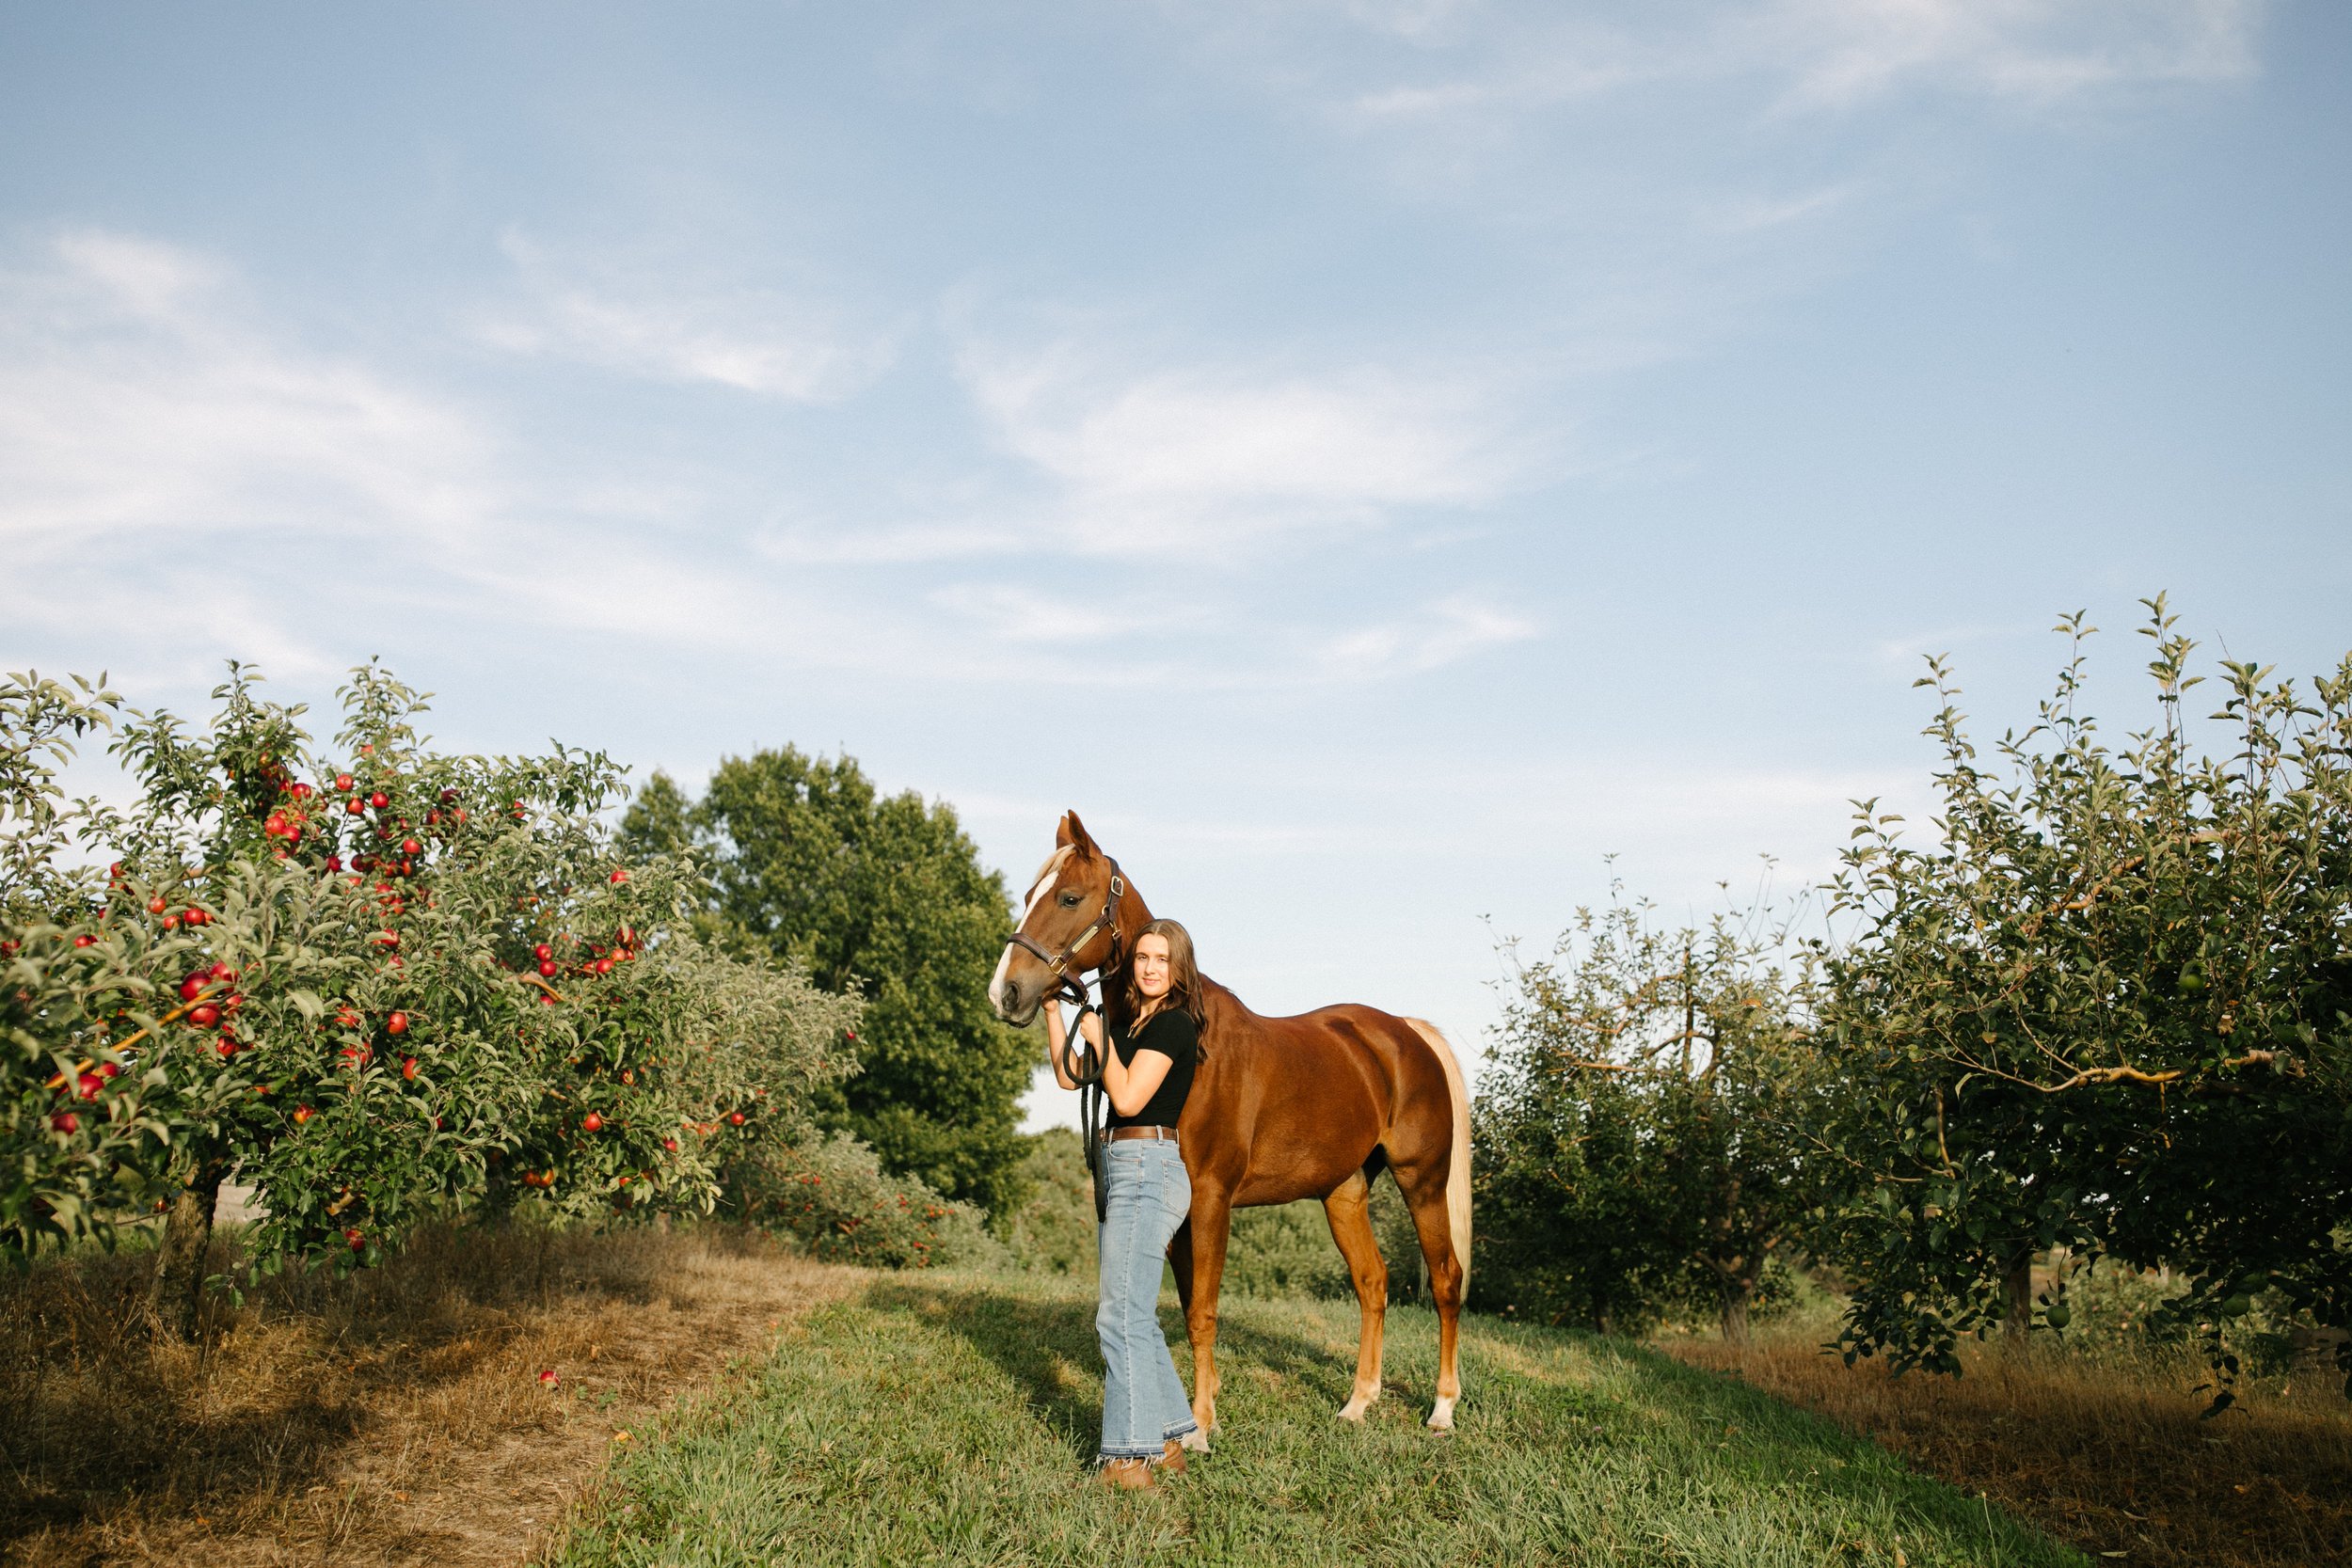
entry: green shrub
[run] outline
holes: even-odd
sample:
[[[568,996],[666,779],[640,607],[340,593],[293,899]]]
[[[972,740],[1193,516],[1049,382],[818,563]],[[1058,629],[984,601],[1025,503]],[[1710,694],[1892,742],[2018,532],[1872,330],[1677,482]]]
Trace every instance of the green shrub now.
[[[1018,1174],[1029,1196],[1006,1226],[1007,1242],[1015,1265],[1026,1271],[1050,1275],[1091,1275],[1095,1266],[1097,1223],[1091,1184],[1079,1134],[1072,1128],[1051,1128],[1030,1136]]]
[[[948,1265],[991,1266],[1006,1262],[1006,1251],[986,1230],[977,1207],[946,1199],[915,1179],[885,1175],[873,1150],[847,1135],[835,1134],[789,1148],[758,1149],[729,1172],[728,1188],[738,1215],[750,1223],[794,1237],[811,1257],[829,1261],[894,1268]]]

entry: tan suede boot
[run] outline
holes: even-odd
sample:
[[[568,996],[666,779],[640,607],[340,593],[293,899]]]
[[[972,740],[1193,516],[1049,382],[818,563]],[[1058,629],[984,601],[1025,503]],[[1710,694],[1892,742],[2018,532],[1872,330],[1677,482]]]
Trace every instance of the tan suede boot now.
[[[1181,1442],[1172,1439],[1166,1442],[1164,1455],[1157,1467],[1163,1476],[1182,1476],[1187,1473],[1188,1463]]]
[[[1115,1489],[1131,1490],[1151,1489],[1155,1483],[1151,1462],[1143,1457],[1109,1460],[1100,1468],[1103,1483]]]

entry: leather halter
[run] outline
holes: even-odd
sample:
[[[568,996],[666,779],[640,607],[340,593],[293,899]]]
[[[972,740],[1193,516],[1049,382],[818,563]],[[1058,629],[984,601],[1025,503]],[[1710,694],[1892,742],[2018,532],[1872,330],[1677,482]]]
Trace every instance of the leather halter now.
[[[1092,922],[1057,954],[1047,950],[1044,945],[1018,929],[1009,938],[1009,945],[1021,947],[1044,962],[1058,990],[1083,1004],[1087,1001],[1082,979],[1073,974],[1070,967],[1083,949],[1106,928],[1112,935],[1111,951],[1103,963],[1093,966],[1107,974],[1118,959],[1120,945],[1116,910],[1125,891],[1123,877],[1114,857],[1104,856],[1112,874],[1103,908]]]

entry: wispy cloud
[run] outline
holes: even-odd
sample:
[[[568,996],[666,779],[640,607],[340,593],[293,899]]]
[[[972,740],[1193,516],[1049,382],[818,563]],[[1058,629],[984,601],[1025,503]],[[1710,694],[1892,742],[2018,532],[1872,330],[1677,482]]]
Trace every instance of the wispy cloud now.
[[[658,638],[681,645],[773,645],[780,623],[818,635],[829,621],[820,607],[787,618],[771,589],[705,552],[684,552],[644,536],[648,509],[679,504],[657,486],[606,486],[509,450],[485,409],[355,357],[305,345],[253,304],[234,271],[201,254],[137,236],[77,230],[33,247],[0,273],[0,537],[8,538],[11,570],[0,576],[0,610],[15,627],[56,629],[102,604],[119,641],[152,667],[169,666],[183,647],[215,648],[230,630],[238,652],[294,673],[338,669],[351,657],[319,608],[366,603],[373,616],[453,617]]]
[[[488,505],[489,455],[472,421],[448,401],[423,395],[355,361],[289,347],[250,317],[226,270],[198,254],[136,237],[84,230],[64,234],[0,274],[0,531],[16,537],[69,535],[82,541],[115,531],[382,525],[443,530],[477,521]]]
[[[1454,594],[1436,600],[1411,615],[1352,630],[1328,639],[1319,650],[1319,663],[1333,676],[1350,679],[1376,678],[1402,673],[1422,673],[1440,668],[1491,648],[1537,637],[1540,628],[1532,621],[1469,594]]]
[[[1486,126],[1626,90],[1752,78],[1769,102],[1815,109],[1851,109],[1911,88],[1957,91],[1994,100],[2048,104],[2129,85],[2217,83],[2250,76],[2269,0],[1797,0],[1637,8],[1602,22],[1548,4],[1363,4],[1304,0],[1295,5],[1180,6],[1177,13],[1232,58],[1248,60],[1282,92],[1308,92],[1326,113],[1370,128],[1391,122]]]
[[[591,265],[560,257],[511,231],[501,240],[524,292],[520,304],[485,315],[478,329],[485,341],[510,352],[594,365],[621,374],[679,384],[708,384],[788,402],[821,404],[840,401],[860,390],[889,367],[897,353],[897,330],[856,322],[841,308],[768,289],[704,287],[670,278],[618,276],[610,262]]]
[[[966,362],[961,386],[1044,521],[1025,526],[1004,486],[970,483],[930,500],[933,515],[893,518],[891,498],[847,499],[867,510],[802,531],[753,534],[710,521],[734,492],[695,493],[618,454],[586,473],[527,447],[500,416],[414,377],[307,343],[256,305],[234,270],[199,253],[136,236],[78,231],[36,247],[8,266],[0,309],[0,532],[11,548],[0,611],[22,633],[54,640],[92,604],[105,604],[127,661],[177,685],[214,658],[229,627],[237,652],[290,675],[324,677],[362,654],[326,606],[365,605],[371,625],[481,625],[935,680],[1017,678],[1032,686],[1103,687],[1184,663],[1208,686],[1259,687],[1357,681],[1433,669],[1526,632],[1508,615],[1462,597],[1357,631],[1259,626],[1234,610],[1251,580],[1193,559],[1182,594],[1134,583],[1111,559],[1047,587],[1009,574],[1004,560],[1046,546],[1081,559],[1228,548],[1245,536],[1378,523],[1395,512],[1466,504],[1499,492],[1519,469],[1487,436],[1486,403],[1465,385],[1417,387],[1393,374],[1166,370],[1123,374],[1052,351]]]
[[[1205,363],[1139,369],[1064,342],[1020,350],[974,346],[961,356],[962,380],[997,443],[1052,490],[1050,526],[1082,550],[1115,555],[1212,550],[1334,528],[1374,526],[1407,509],[1468,507],[1495,499],[1528,478],[1537,454],[1504,416],[1491,387],[1468,374],[1410,376],[1382,368],[1297,371]]]
[[[2046,104],[2106,88],[2143,84],[2210,83],[2243,79],[2256,70],[2255,40],[2267,8],[2265,0],[1786,0],[1726,34],[1735,55],[1749,53],[1790,75],[1795,101],[1828,107],[1851,106],[1916,85],[1961,90],[2009,100]]]

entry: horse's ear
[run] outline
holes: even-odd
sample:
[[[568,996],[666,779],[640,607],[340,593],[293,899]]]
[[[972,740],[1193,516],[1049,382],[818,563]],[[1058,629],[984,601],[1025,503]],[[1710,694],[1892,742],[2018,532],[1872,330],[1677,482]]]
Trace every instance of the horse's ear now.
[[[1073,847],[1083,853],[1093,853],[1096,847],[1073,809],[1066,813],[1057,830],[1057,847]]]

